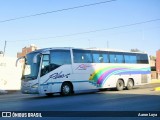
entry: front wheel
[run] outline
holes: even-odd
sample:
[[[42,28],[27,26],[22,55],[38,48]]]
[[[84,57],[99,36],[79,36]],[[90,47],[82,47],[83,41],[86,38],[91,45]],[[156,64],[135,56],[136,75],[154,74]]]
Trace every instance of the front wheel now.
[[[122,80],[118,80],[116,85],[116,89],[119,91],[123,90],[124,86],[124,82]]]
[[[67,96],[72,94],[73,93],[73,89],[71,84],[66,82],[67,83],[63,83],[61,87],[61,93],[60,94],[64,96]]]

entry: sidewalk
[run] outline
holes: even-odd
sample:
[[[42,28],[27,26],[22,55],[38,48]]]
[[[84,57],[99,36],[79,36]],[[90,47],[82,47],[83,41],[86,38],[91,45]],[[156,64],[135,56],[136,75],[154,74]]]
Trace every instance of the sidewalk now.
[[[0,95],[7,94],[11,94],[16,92],[20,92],[20,90],[1,90],[0,88]]]
[[[160,79],[152,79],[151,82],[151,84],[156,83],[160,83]],[[160,91],[160,87],[156,87],[155,89],[154,87],[154,91]]]
[[[160,79],[153,79],[152,78],[151,83],[160,83]]]
[[[0,94],[4,94],[8,93],[8,92],[4,90],[0,90]]]

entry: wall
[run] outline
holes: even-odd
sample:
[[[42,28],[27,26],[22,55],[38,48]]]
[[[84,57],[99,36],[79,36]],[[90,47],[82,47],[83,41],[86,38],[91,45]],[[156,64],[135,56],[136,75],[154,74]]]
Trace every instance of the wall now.
[[[0,90],[20,90],[21,83],[22,67],[22,63],[18,63],[18,65],[16,68],[16,62],[17,58],[9,57],[0,57]]]
[[[158,74],[158,79],[160,79],[160,51],[159,49],[156,53],[156,70]]]

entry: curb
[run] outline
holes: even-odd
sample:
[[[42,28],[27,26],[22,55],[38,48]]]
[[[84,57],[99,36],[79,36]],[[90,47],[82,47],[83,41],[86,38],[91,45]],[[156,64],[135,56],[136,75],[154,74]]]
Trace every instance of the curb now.
[[[4,90],[0,90],[0,94],[7,94],[8,92]]]
[[[160,87],[157,87],[153,90],[156,91],[160,91]]]
[[[153,83],[160,83],[160,80],[158,79],[152,79],[150,83],[152,84]]]

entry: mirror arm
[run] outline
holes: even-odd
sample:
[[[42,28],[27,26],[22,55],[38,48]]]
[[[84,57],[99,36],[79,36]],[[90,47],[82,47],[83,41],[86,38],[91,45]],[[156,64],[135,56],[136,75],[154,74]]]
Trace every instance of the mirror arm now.
[[[25,56],[21,56],[23,57],[19,57],[16,61],[16,65],[15,65],[17,68],[18,61],[21,59],[25,58]]]
[[[33,58],[33,63],[37,63],[37,56],[41,54],[42,53],[37,53]]]

